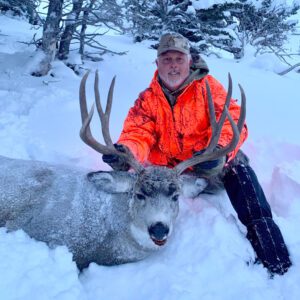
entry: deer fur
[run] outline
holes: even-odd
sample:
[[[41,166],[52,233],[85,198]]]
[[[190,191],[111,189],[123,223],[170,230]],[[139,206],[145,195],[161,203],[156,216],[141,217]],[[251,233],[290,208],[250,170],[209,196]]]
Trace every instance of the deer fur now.
[[[44,162],[13,159],[0,156],[0,226],[5,226],[8,231],[23,229],[28,235],[37,240],[45,242],[51,247],[65,245],[73,254],[73,258],[80,270],[87,267],[91,261],[101,265],[112,265],[141,260],[161,248],[172,233],[179,207],[178,196],[182,190],[183,178],[188,189],[193,186],[195,195],[205,187],[204,182],[189,176],[178,179],[177,173],[170,169],[161,167],[150,167],[137,177],[136,173],[116,171],[88,173],[84,170],[74,168],[67,166],[52,165]],[[150,236],[149,228],[153,225],[162,223],[168,230],[162,241],[162,245],[156,244]]]

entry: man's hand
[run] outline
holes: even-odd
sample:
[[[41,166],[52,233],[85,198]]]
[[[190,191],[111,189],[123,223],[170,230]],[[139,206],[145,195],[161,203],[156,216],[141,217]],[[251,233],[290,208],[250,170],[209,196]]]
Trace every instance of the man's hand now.
[[[216,175],[220,173],[222,170],[226,162],[226,157],[224,156],[210,161],[208,161],[202,162],[198,164],[197,164],[193,167],[196,174],[201,176],[202,177],[211,177]],[[201,150],[194,153],[194,156],[197,156],[202,154],[203,152],[204,154],[205,149],[203,150]],[[219,149],[222,147],[218,145],[217,148]]]
[[[123,160],[122,158],[115,154],[104,154],[102,157],[103,162],[104,162],[111,166],[114,170],[121,171],[128,171],[130,167],[128,163]],[[121,152],[125,152],[125,146],[124,146],[121,144],[114,144],[114,146],[117,150]]]

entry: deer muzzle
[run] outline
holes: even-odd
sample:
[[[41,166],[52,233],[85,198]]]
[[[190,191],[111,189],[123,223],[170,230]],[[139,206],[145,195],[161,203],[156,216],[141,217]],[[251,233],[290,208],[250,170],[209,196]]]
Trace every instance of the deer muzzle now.
[[[161,222],[157,222],[149,227],[148,230],[150,237],[155,244],[159,246],[161,246],[165,244],[166,243],[169,232],[169,227]]]

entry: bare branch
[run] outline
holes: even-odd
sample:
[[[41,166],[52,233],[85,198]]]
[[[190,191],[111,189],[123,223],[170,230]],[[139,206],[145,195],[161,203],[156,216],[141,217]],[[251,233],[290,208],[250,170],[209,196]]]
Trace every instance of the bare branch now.
[[[281,72],[277,73],[278,75],[282,76],[288,73],[298,67],[300,67],[300,63],[298,63]]]

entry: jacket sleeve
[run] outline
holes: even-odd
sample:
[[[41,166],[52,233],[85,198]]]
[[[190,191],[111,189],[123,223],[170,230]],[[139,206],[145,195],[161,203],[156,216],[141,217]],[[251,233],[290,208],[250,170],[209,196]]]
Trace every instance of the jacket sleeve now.
[[[220,82],[213,77],[209,75],[204,78],[208,80],[211,91],[212,97],[214,102],[217,121],[220,118],[226,98],[227,92]],[[233,132],[229,121],[226,119],[224,123],[218,143],[222,146],[226,146],[231,140],[233,136]],[[248,135],[248,130],[246,124],[244,124],[237,147],[232,152],[227,155],[229,161],[234,157],[241,146],[246,139]],[[237,104],[237,100],[231,99],[229,108],[229,112],[236,124],[237,123],[240,115],[240,105]],[[209,137],[211,134],[211,127],[210,129]],[[207,97],[207,91],[205,96]]]
[[[139,97],[135,102],[134,106],[130,109],[128,114],[124,122],[123,129],[117,143],[122,144],[128,147],[131,151],[137,160],[142,163],[146,161],[148,157],[151,148],[156,141],[155,128],[155,120],[150,106],[144,98],[142,93]]]

